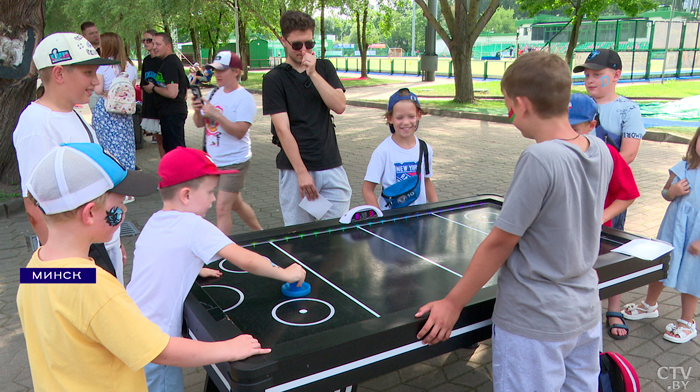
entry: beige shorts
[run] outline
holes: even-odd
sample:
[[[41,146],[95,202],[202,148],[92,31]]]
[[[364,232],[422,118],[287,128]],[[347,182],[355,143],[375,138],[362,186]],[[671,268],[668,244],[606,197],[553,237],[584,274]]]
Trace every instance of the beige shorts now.
[[[221,175],[219,177],[218,190],[235,193],[240,193],[244,187],[244,183],[250,164],[250,160],[242,163],[219,167],[220,170],[228,170],[235,169],[239,171],[238,173]]]

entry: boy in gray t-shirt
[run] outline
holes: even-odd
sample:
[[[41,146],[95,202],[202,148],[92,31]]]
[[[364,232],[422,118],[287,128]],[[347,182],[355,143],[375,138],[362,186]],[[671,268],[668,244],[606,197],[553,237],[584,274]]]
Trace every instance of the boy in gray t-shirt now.
[[[463,308],[487,281],[500,269],[497,298],[493,316],[493,366],[495,391],[536,390],[597,391],[598,353],[601,347],[600,306],[598,295],[598,279],[593,267],[598,255],[603,205],[613,167],[612,157],[604,143],[594,136],[577,134],[568,123],[568,107],[571,85],[570,71],[566,63],[558,56],[541,52],[530,52],[517,59],[504,74],[501,85],[513,123],[525,136],[538,142],[523,152],[516,166],[513,180],[494,228],[477,250],[464,276],[445,298],[423,306],[415,316],[420,317],[429,312],[430,316],[417,336],[426,343],[433,344],[447,339]]]

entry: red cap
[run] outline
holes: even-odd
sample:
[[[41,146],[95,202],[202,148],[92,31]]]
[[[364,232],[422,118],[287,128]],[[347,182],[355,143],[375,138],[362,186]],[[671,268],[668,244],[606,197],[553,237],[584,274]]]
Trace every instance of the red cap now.
[[[159,184],[159,188],[166,188],[207,175],[216,175],[237,173],[239,170],[219,170],[209,155],[203,151],[190,148],[178,147],[164,155],[158,167],[158,174],[162,180]]]

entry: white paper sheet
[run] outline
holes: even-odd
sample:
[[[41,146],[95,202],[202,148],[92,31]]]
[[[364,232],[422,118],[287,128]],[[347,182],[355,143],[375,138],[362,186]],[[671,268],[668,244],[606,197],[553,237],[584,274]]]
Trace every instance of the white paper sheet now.
[[[313,201],[308,200],[306,196],[303,199],[299,204],[299,206],[317,219],[321,219],[325,214],[331,207],[333,204],[320,194],[319,194],[317,199]]]
[[[661,241],[646,239],[635,239],[619,247],[612,250],[614,252],[625,254],[645,260],[653,260],[666,254],[673,250],[673,246],[665,242]]]

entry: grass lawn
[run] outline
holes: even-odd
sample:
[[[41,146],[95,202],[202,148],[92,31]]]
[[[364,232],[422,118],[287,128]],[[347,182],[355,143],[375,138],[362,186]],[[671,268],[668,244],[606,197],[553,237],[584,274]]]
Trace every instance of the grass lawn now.
[[[633,84],[624,83],[618,84],[616,91],[621,95],[638,98],[642,97],[661,98],[684,98],[696,95],[700,92],[700,81],[693,80],[681,81],[674,81],[667,81],[663,84],[657,83]],[[415,89],[415,93],[420,96],[454,96],[455,92],[455,87],[453,83],[435,85],[425,89]],[[499,80],[490,82],[474,82],[474,89],[489,89],[484,95],[493,96],[502,96]],[[572,87],[572,92],[586,93],[584,86],[578,85]],[[477,98],[480,93],[477,92]]]
[[[342,80],[344,87],[358,87],[382,85],[388,84],[405,83],[404,81],[391,79],[372,78],[364,79],[358,79]],[[267,72],[248,72],[248,80],[241,82],[241,85],[248,89],[262,89],[262,83],[263,75]],[[216,84],[215,79],[213,79],[211,84]]]
[[[655,132],[662,132],[672,134],[689,138],[689,139],[693,137],[697,129],[698,128],[686,127],[655,127],[651,128],[647,128],[647,130]]]

